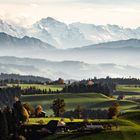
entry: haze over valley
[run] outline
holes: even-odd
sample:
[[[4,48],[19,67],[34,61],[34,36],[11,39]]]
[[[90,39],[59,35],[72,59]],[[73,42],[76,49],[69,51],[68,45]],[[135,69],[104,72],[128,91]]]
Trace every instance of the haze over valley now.
[[[27,75],[32,74],[36,75],[43,76],[54,79],[58,77],[62,77],[66,79],[77,79],[88,78],[92,76],[103,77],[109,76],[114,77],[140,77],[139,72],[140,66],[139,62],[140,58],[139,51],[140,53],[140,28],[125,28],[115,25],[98,25],[82,23],[79,22],[77,23],[66,24],[55,19],[50,17],[46,18],[43,18],[32,25],[27,27],[18,26],[11,23],[7,23],[6,21],[0,20],[0,56],[6,56],[4,57],[0,57],[0,64],[1,62],[0,72],[15,73]]]
[[[112,77],[129,77],[130,75],[133,77],[139,77],[140,75],[139,70],[140,72],[140,66],[124,65],[119,65],[111,63],[89,64],[78,61],[59,61],[61,62],[54,61],[50,61],[43,59],[20,58],[16,57],[0,57],[0,72],[3,73],[15,73],[23,75],[33,75],[37,76],[48,77],[52,79],[56,79],[59,77],[61,77],[65,79],[75,79],[79,80],[83,78],[85,79],[96,76],[100,78],[108,76],[108,75]]]

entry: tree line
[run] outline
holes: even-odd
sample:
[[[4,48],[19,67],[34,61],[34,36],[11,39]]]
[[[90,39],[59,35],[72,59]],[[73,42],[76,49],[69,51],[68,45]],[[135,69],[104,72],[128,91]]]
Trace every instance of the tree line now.
[[[0,85],[13,84],[37,84],[50,83],[51,81],[51,79],[37,76],[27,75],[12,74],[1,73],[0,76]]]
[[[103,82],[111,82],[116,84],[125,85],[140,85],[140,79],[138,78],[131,78],[133,77],[125,78],[112,78],[108,76],[105,78],[101,78],[97,79],[95,76],[92,80],[96,82],[96,81]]]
[[[95,81],[91,79],[92,80],[84,80],[72,83],[73,84],[69,84],[64,87],[62,92],[65,93],[69,92],[70,93],[82,93],[93,92],[105,94],[107,96],[111,96],[114,90],[116,90],[116,84],[112,82],[106,82],[96,81],[95,83]]]

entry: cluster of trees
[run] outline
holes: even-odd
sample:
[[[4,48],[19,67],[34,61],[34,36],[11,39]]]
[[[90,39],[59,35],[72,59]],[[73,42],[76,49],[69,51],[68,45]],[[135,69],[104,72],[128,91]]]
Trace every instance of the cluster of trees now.
[[[113,92],[116,88],[116,84],[115,84],[112,82],[101,82],[97,81],[95,82],[92,80],[81,80],[83,81],[75,82],[73,83],[65,86],[63,90],[64,93],[68,92],[73,93],[80,93],[93,92],[100,93],[104,94],[108,96],[111,96]]]
[[[50,89],[50,87],[47,91],[47,89],[41,89],[34,87],[36,86],[31,86],[31,87],[23,89],[21,89],[21,94],[24,95],[29,95],[42,94],[50,94],[55,93],[53,94],[58,94],[62,91],[56,90],[55,91]]]
[[[58,111],[54,110],[54,112],[56,117],[63,117],[70,118],[85,119],[89,118],[92,119],[109,119],[116,118],[118,116],[119,112],[119,104],[115,102],[112,105],[108,110],[103,110],[99,109],[95,110],[90,109],[86,109],[82,108],[79,104],[74,110],[69,111],[65,111],[65,104],[63,99],[62,102],[59,98],[59,101],[61,101],[61,104],[59,105],[59,109],[56,110]],[[57,103],[59,103],[58,101]]]
[[[10,139],[10,136],[12,136],[11,140],[12,139],[16,139],[14,140],[18,139],[18,131],[20,127],[20,125],[24,123],[27,119],[28,121],[29,116],[28,112],[26,108],[24,106],[18,99],[18,97],[15,103],[14,103],[12,108],[8,107],[8,106],[3,108],[3,109],[0,110],[0,127],[1,125],[0,130],[0,140],[6,140]]]
[[[62,116],[62,117],[71,118],[84,119],[88,119],[86,118],[91,119],[108,119],[108,110],[103,110],[99,109],[95,110],[89,109],[85,109],[80,106],[77,106],[74,110],[68,111],[65,112]]]
[[[132,77],[128,78],[111,78],[109,77],[97,79],[95,76],[94,79],[91,79],[96,82],[98,81],[101,82],[105,82],[109,83],[107,82],[112,83],[124,85],[140,85],[140,79],[136,78],[130,78]]]
[[[57,85],[61,85],[65,84],[64,79],[60,78],[58,78],[58,80],[53,81],[48,84]]]
[[[73,111],[66,111],[65,109],[66,103],[65,105],[64,99],[61,99],[59,98],[54,100],[51,109],[52,107],[55,117],[61,117],[74,118],[83,119],[87,118],[94,119],[111,119],[117,117],[119,113],[119,104],[117,102],[113,102],[112,106],[107,110],[102,110],[100,109],[96,110],[86,109],[82,108],[79,104]]]
[[[43,109],[41,105],[39,105],[35,108],[34,108],[30,105],[28,103],[22,104],[18,97],[15,97],[15,101],[12,107],[4,107],[1,109],[0,110],[0,140],[5,140],[12,139],[16,140],[20,134],[19,135],[20,126],[25,123],[25,122],[29,120],[29,117],[45,117],[44,112],[43,114]],[[64,107],[65,109],[65,104],[63,99],[57,99],[53,101],[52,107],[55,116],[60,116],[65,112]]]
[[[19,139],[20,131],[19,131],[22,124],[23,124],[29,120],[29,117],[45,117],[44,113],[43,115],[42,112],[43,110],[41,105],[38,105],[35,109],[30,105],[28,103],[22,104],[18,97],[15,97],[15,102],[11,108],[7,106],[8,107],[3,107],[3,109],[0,109],[0,140],[6,140],[10,139],[15,140]]]
[[[19,87],[8,87],[4,88],[0,88],[0,105],[1,107],[6,105],[7,106],[12,106],[15,100],[15,98],[14,100],[15,96],[19,97],[20,99],[21,93],[21,88]]]

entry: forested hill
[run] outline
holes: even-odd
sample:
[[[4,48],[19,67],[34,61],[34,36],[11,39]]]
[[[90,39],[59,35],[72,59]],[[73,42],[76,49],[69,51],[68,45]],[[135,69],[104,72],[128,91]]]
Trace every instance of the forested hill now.
[[[12,74],[8,74],[2,73],[0,75],[0,80],[3,81],[7,82],[8,83],[13,83],[17,82],[18,84],[18,82],[25,83],[39,83],[50,82],[51,80],[52,79],[37,76],[27,75]]]

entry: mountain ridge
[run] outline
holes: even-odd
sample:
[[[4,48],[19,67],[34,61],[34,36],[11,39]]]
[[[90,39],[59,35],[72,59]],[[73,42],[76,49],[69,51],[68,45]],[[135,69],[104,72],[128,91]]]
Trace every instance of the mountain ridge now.
[[[113,49],[128,48],[126,49],[131,48],[140,48],[140,39],[136,39],[132,38],[131,39],[125,40],[112,41],[103,43],[95,44],[87,46],[84,46],[80,48],[82,49],[93,48],[98,49],[99,48],[100,49],[105,48],[103,49],[108,48],[109,49]]]
[[[6,47],[4,46],[8,47],[12,47],[15,46],[13,47],[25,46],[32,47],[36,47],[36,46],[43,49],[43,48],[47,48],[45,49],[50,48],[48,49],[54,48],[53,46],[47,43],[43,42],[40,40],[36,38],[32,37],[25,36],[21,38],[15,37],[5,33],[6,32],[0,32],[0,43],[1,41],[0,45],[2,48],[2,46]]]
[[[7,23],[3,21],[0,22],[0,32],[4,32],[8,34],[13,36],[18,37],[28,36],[37,38],[58,48],[62,48],[64,49],[68,48],[72,48],[84,46],[88,46],[88,45],[101,43],[113,41],[123,40],[132,39],[130,38],[140,39],[140,27],[134,29],[130,28],[126,28],[116,25],[109,25],[111,24],[105,25],[98,25],[82,23],[78,22],[76,23],[66,24],[51,17],[47,17],[49,18],[44,18],[36,22],[28,28],[24,28],[19,26],[18,27],[12,24]]]

